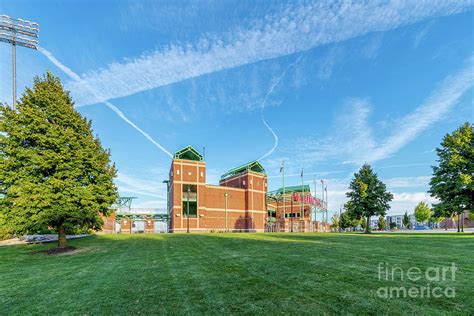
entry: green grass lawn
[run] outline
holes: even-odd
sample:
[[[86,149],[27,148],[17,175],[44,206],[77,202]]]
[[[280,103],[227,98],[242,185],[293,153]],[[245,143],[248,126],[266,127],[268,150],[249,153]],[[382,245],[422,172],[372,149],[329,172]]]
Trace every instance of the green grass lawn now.
[[[54,246],[50,244],[0,247],[0,314],[160,314],[195,313],[218,314],[226,313],[241,314],[286,313],[305,314],[326,313],[445,313],[474,314],[474,235],[440,234],[378,234],[368,235],[342,234],[224,234],[170,235],[114,235],[98,236],[69,242],[78,249],[76,253],[53,256],[32,252]],[[378,267],[381,262],[407,270],[411,267],[417,267],[424,271],[430,267],[450,266],[453,261],[458,267],[455,280],[431,282],[431,287],[455,287],[455,298],[379,298],[376,291],[381,287],[418,287],[428,285],[426,278],[418,281],[400,280],[400,275],[393,281],[379,280]]]

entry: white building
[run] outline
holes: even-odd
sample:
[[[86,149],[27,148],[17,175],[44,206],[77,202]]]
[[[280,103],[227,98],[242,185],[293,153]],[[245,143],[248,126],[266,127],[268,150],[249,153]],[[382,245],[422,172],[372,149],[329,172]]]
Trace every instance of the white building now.
[[[390,215],[386,216],[386,227],[389,228],[390,228],[390,223],[395,223],[397,228],[404,228],[403,221],[403,219],[404,215]]]

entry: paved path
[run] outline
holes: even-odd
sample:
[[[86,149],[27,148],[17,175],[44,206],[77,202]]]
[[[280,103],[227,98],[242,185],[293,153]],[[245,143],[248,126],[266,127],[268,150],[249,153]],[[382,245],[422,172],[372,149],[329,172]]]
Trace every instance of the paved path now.
[[[447,229],[449,230],[441,229],[432,229],[428,230],[404,230],[384,231],[372,231],[375,233],[456,233],[458,229]],[[464,228],[465,233],[469,232],[474,233],[474,228]]]
[[[51,234],[47,234],[45,235],[26,235],[22,237],[18,238],[14,238],[1,241],[0,242],[0,246],[16,245],[34,243],[52,242],[58,240],[58,236],[56,235]],[[66,238],[69,239],[73,239],[87,237],[92,235],[87,234],[83,234],[81,235],[67,235]]]

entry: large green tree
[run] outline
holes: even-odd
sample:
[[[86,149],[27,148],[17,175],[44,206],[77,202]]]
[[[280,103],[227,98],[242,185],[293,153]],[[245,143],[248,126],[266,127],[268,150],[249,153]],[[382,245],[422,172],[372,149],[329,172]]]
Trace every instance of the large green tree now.
[[[408,229],[410,224],[410,220],[407,212],[407,210],[403,216],[403,217],[402,221],[405,228],[406,229]]]
[[[378,228],[378,230],[384,230],[386,225],[384,216],[379,216],[377,224]]]
[[[435,216],[447,218],[460,214],[467,210],[474,211],[474,183],[473,179],[474,169],[474,128],[472,124],[466,122],[451,134],[445,135],[440,147],[436,149],[438,157],[438,166],[433,166],[433,175],[430,182],[430,194],[438,199],[440,202],[433,205]]]
[[[347,212],[343,212],[340,217],[340,227],[343,229],[352,228],[358,225],[359,223],[359,221],[358,220],[354,220],[348,212],[346,211]]]
[[[375,216],[385,216],[386,213],[390,208],[389,202],[393,199],[393,195],[387,191],[385,184],[378,179],[377,175],[368,164],[364,164],[361,168],[358,173],[354,174],[354,179],[350,182],[349,191],[345,194],[349,199],[344,208],[350,213],[353,218],[359,219],[365,217],[368,223],[370,223],[370,217]],[[370,233],[370,225],[366,225],[366,233]]]
[[[339,226],[339,220],[340,220],[338,215],[335,213],[334,213],[331,218],[332,224],[331,222],[331,227],[337,229]]]
[[[0,106],[0,156],[0,190],[5,196],[0,201],[1,218],[8,227],[18,234],[27,234],[46,227],[54,228],[58,234],[58,247],[67,247],[66,233],[78,229],[99,229],[103,223],[99,214],[107,214],[109,206],[116,200],[117,190],[113,182],[116,172],[115,166],[111,164],[109,151],[103,149],[98,138],[93,136],[90,121],[83,117],[74,109],[74,105],[69,93],[64,90],[59,79],[48,72],[44,77],[35,77],[33,89],[27,88],[17,105],[17,109],[13,110],[6,106]]]
[[[417,221],[418,222],[422,223],[427,221],[430,219],[432,211],[431,210],[427,203],[423,202],[419,202],[416,206],[414,210],[414,214]]]

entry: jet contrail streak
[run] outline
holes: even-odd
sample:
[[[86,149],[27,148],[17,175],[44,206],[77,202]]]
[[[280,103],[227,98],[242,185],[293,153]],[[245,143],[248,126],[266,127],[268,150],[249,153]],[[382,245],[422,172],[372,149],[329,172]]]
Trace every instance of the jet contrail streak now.
[[[128,124],[131,126],[141,134],[153,144],[170,157],[173,155],[165,148],[160,144],[154,140],[151,136],[140,128],[134,123],[126,117],[124,113],[109,101],[104,101],[103,104],[104,104],[115,113]],[[59,68],[71,78],[77,82],[81,82],[87,86],[89,91],[95,96],[97,92],[87,85],[80,77],[80,76],[73,71],[58,60],[52,53],[45,49],[39,46],[38,51],[50,60],[53,64]]]
[[[300,55],[297,60],[286,67],[286,68],[275,81],[267,92],[262,102],[261,107],[261,118],[263,123],[273,136],[274,138],[274,143],[271,149],[258,159],[256,160],[260,161],[262,160],[273,153],[276,148],[277,148],[279,140],[278,136],[265,120],[264,115],[264,111],[265,107],[268,97],[272,94],[274,90],[280,83],[282,79],[286,74],[288,70],[294,66],[300,61],[301,57]]]

